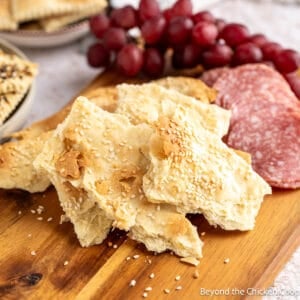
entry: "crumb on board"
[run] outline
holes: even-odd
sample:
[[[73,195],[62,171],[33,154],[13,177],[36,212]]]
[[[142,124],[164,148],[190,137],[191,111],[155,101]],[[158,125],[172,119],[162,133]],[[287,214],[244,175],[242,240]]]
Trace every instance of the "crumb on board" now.
[[[128,256],[126,257],[126,261],[128,261],[132,258],[129,256]]]
[[[132,259],[137,259],[141,256],[137,254],[132,256],[134,258]]]
[[[22,213],[22,211],[18,211],[18,215],[21,215]]]
[[[112,242],[108,242],[107,246],[108,244],[108,247],[112,247],[113,245],[113,243]]]
[[[153,279],[155,276],[154,272],[153,274],[152,272],[149,276],[150,279]]]
[[[145,288],[146,293],[147,292],[152,291],[152,287],[149,286]]]
[[[182,290],[182,286],[178,286],[174,289],[177,291]]]
[[[227,258],[225,259],[224,260],[224,264],[227,264],[231,261],[229,260],[231,259]]]
[[[69,261],[65,260],[67,261],[64,261],[63,265],[66,266],[69,264]]]
[[[184,258],[180,258],[180,262],[181,262],[189,264],[196,266],[198,266],[200,262],[196,258],[192,257],[182,257]]]
[[[164,293],[167,294],[171,293],[170,292],[170,290],[168,289],[164,289]]]
[[[37,217],[38,222],[39,221],[42,221],[43,219],[43,217]]]
[[[60,216],[60,220],[59,224],[62,224],[69,221],[69,218],[64,214]]]
[[[115,249],[117,249],[118,245],[116,244],[114,244],[113,247]]]
[[[53,219],[54,218],[50,217],[47,219],[47,222],[51,222]]]
[[[147,298],[148,294],[147,292],[144,292],[142,296],[144,297],[142,298]]]
[[[201,232],[200,236],[201,234],[201,236],[205,236],[206,232]]]
[[[196,271],[193,273],[193,278],[195,279],[199,278],[200,275],[198,270],[194,270]]]
[[[136,279],[135,281],[134,279],[130,281],[129,285],[130,287],[134,287],[136,284]]]
[[[148,258],[146,259],[149,265],[150,264],[152,263],[152,260]]]
[[[178,274],[175,278],[176,281],[179,281],[181,278],[180,274],[179,276]]]
[[[30,210],[32,214],[35,214],[37,212],[33,209]]]
[[[36,254],[36,251],[32,250],[30,254],[33,256],[37,255]]]
[[[30,232],[27,236],[29,237],[27,238],[31,238],[32,236],[32,234]]]

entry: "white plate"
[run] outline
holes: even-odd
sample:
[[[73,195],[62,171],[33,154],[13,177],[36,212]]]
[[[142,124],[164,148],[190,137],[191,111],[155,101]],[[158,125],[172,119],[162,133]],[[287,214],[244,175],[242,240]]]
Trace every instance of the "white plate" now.
[[[19,130],[24,124],[32,106],[34,98],[35,90],[35,82],[34,80],[28,92],[23,99],[11,116],[5,121],[3,125],[0,126],[0,141],[2,141],[13,132]],[[0,40],[0,49],[7,53],[12,53],[18,55],[18,56],[28,60],[24,53],[9,43],[1,39]]]
[[[40,48],[52,47],[61,45],[69,43],[74,41],[86,35],[89,31],[89,22],[86,20],[66,27],[60,30],[48,33],[40,30],[19,30],[11,32],[7,31],[0,31],[0,37],[16,45],[25,47]]]

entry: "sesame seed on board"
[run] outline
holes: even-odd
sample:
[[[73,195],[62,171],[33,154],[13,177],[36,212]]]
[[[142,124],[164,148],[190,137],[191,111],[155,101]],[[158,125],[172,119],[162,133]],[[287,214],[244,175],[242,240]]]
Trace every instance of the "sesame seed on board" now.
[[[231,261],[229,260],[231,259],[227,258],[225,259],[224,260],[224,264],[227,264]]]
[[[130,281],[129,285],[130,287],[134,287],[136,284],[136,279],[135,281],[134,279]]]

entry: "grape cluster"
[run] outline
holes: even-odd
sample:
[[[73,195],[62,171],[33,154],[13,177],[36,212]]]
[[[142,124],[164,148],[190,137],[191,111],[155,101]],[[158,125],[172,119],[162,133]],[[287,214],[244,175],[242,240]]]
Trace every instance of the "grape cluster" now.
[[[278,44],[269,40],[262,34],[251,35],[248,29],[243,25],[235,23],[227,23],[222,19],[217,19],[209,11],[203,11],[193,14],[192,0],[178,0],[171,8],[161,11],[156,0],[141,0],[137,11],[131,5],[112,10],[109,15],[103,14],[95,16],[90,19],[90,27],[92,32],[100,41],[90,47],[87,54],[89,64],[94,67],[107,67],[114,62],[121,73],[127,76],[134,76],[141,72],[149,76],[154,77],[162,75],[165,63],[165,54],[168,49],[172,49],[172,66],[177,69],[184,68],[192,68],[200,64],[206,69],[227,66],[237,66],[241,64],[263,62],[270,64],[283,74],[295,92],[300,98],[300,77],[296,70],[300,67],[300,54],[293,50],[284,48]],[[141,39],[134,39],[129,33],[133,27],[139,27],[141,34]]]

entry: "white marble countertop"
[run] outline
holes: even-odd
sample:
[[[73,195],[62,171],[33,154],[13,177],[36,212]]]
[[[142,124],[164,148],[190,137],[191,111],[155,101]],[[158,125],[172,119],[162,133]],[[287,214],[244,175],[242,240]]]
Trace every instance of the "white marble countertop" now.
[[[86,38],[69,45],[50,49],[23,49],[30,59],[38,63],[40,67],[39,75],[37,81],[37,91],[34,106],[28,119],[27,124],[50,115],[58,110],[62,107],[97,75],[100,71],[88,67],[85,56],[86,46],[90,42],[90,38]],[[275,4],[271,1],[246,1],[239,0],[217,1],[213,0],[207,1],[194,1],[197,7],[206,5],[218,16],[228,20],[241,22],[249,26],[252,32],[260,32],[265,34],[270,38],[285,45],[285,47],[291,47],[300,51],[300,5],[283,5]],[[298,290],[300,293],[300,247],[298,249],[273,283],[276,288],[283,288],[287,290]],[[297,297],[276,296],[268,297],[264,299],[300,299],[300,295]],[[165,5],[173,1],[162,1]]]

